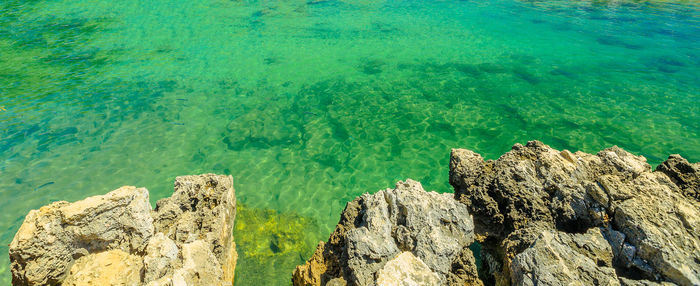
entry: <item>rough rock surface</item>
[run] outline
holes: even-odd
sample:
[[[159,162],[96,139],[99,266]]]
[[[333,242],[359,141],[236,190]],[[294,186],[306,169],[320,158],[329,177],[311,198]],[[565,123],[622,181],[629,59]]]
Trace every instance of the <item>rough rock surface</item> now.
[[[422,261],[410,252],[403,252],[385,264],[383,268],[377,273],[377,277],[376,284],[388,286],[399,285],[405,286],[414,285],[440,285],[440,278]]]
[[[123,187],[105,195],[90,197],[74,203],[57,202],[29,212],[11,244],[9,250],[13,280],[13,285],[116,285],[201,285],[200,281],[206,280],[206,285],[231,285],[237,256],[233,242],[232,231],[236,209],[232,178],[228,176],[208,175],[177,177],[175,185],[175,192],[172,197],[160,200],[155,211],[151,211],[146,188]]]
[[[202,240],[196,240],[193,242],[184,244],[182,248],[183,252],[183,264],[181,268],[177,269],[173,275],[173,285],[224,285],[223,274],[222,268],[217,262],[217,260],[207,243]]]
[[[29,212],[10,245],[9,252],[14,285],[50,285],[59,284],[65,278],[76,259],[88,254],[113,249],[120,249],[128,253],[142,251],[153,232],[152,219],[150,215],[151,207],[148,201],[148,191],[142,188],[122,187],[107,194],[88,198],[74,203],[60,201]]]
[[[372,195],[366,194],[348,203],[334,232],[327,243],[320,242],[316,251],[307,263],[296,268],[293,275],[293,285],[375,285],[378,273],[384,269],[388,274],[387,263],[402,253],[409,253],[416,258],[412,265],[425,264],[438,280],[440,284],[453,283],[464,283],[463,277],[476,277],[476,270],[473,257],[468,247],[473,241],[473,229],[472,220],[465,206],[454,200],[451,194],[442,194],[424,191],[420,183],[409,179],[404,182],[398,182],[395,189],[382,190]],[[400,260],[388,265],[401,264]],[[465,266],[461,263],[472,263]]]
[[[608,148],[594,155],[581,152],[557,151],[536,140],[524,145],[517,144],[497,160],[484,161],[480,155],[468,150],[453,149],[450,162],[450,182],[455,190],[455,197],[469,207],[474,220],[476,238],[483,243],[482,254],[485,269],[490,275],[489,281],[501,285],[512,284],[566,284],[573,280],[574,284],[649,285],[670,282],[681,285],[700,285],[700,204],[697,200],[698,164],[691,164],[677,155],[673,155],[653,172],[644,157],[633,155],[617,147]],[[590,245],[581,249],[580,241],[587,241]],[[606,239],[601,245],[600,234]]]
[[[70,272],[62,285],[67,286],[90,285],[139,285],[141,282],[141,272],[143,263],[139,256],[132,255],[120,250],[115,249],[82,257],[77,260],[71,268]]]
[[[700,162],[691,164],[687,160],[676,154],[673,154],[664,162],[656,168],[656,170],[665,173],[683,192],[688,197],[693,198],[700,203]]]
[[[513,283],[517,285],[556,285],[560,284],[569,285],[620,285],[612,265],[612,250],[599,229],[592,228],[584,234],[572,234],[561,232],[544,231],[529,248],[515,256],[510,266],[510,270],[513,275]]]
[[[184,245],[193,243],[201,240],[205,243],[195,245],[207,245],[210,253],[216,258],[209,262],[210,266],[214,269],[223,269],[221,276],[222,281],[233,281],[237,255],[232,231],[236,210],[236,202],[232,177],[208,174],[206,175],[177,177],[175,181],[175,191],[171,197],[159,200],[153,215],[156,232],[161,232],[173,240],[178,247],[184,250]],[[196,251],[205,256],[209,255],[202,249]]]
[[[151,238],[146,249],[146,254],[143,259],[144,265],[144,281],[153,281],[173,274],[173,269],[177,269],[180,263],[178,256],[180,253],[178,246],[169,238],[160,232]]]

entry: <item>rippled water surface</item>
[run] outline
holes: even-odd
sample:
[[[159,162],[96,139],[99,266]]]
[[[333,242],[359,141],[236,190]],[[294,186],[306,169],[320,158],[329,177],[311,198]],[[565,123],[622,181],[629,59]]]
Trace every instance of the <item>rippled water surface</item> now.
[[[616,144],[657,164],[671,153],[679,153],[693,161],[700,161],[700,7],[697,2],[595,1],[534,1],[276,0],[254,1],[195,0],[112,1],[102,0],[0,0],[0,246],[0,284],[10,283],[7,246],[28,211],[57,200],[73,201],[130,184],[149,188],[152,202],[171,194],[174,176],[209,172],[233,174],[239,205],[235,234],[240,257],[236,285],[288,285],[293,267],[308,258],[319,240],[328,238],[346,202],[358,195],[392,186],[395,181],[407,178],[419,179],[427,189],[449,192],[448,163],[450,147],[470,148],[493,160],[515,143],[537,138],[556,148],[593,152]]]

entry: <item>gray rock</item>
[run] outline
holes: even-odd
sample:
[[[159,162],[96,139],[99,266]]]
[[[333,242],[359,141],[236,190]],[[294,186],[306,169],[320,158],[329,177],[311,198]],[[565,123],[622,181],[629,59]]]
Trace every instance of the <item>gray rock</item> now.
[[[441,284],[447,283],[449,277],[454,281],[463,282],[461,277],[465,277],[467,273],[473,274],[471,279],[476,279],[474,260],[464,256],[464,251],[471,253],[467,248],[473,241],[473,225],[466,207],[453,199],[451,195],[424,191],[420,183],[409,179],[405,182],[398,182],[395,189],[382,190],[372,195],[366,194],[349,203],[341,216],[341,220],[327,243],[321,243],[313,257],[304,265],[297,267],[292,280],[295,285],[323,285],[333,280],[342,279],[349,285],[375,285],[378,272],[385,267],[386,263],[403,252],[409,252],[427,266],[438,278]],[[458,271],[464,275],[449,275]],[[461,265],[460,262],[471,263],[470,265]]]
[[[654,278],[658,276],[682,285],[700,285],[700,228],[700,204],[684,198],[666,176],[656,173],[646,173],[638,177],[627,185],[638,195],[630,199],[620,202],[614,211],[614,225],[620,231],[626,234],[627,240],[635,248],[633,263],[639,270]],[[644,267],[648,264],[652,268]]]
[[[609,228],[605,228],[607,229],[603,229],[604,236],[605,236],[612,249],[614,257],[620,257],[624,248],[625,242],[625,235],[618,231],[613,230]]]
[[[700,204],[692,196],[697,190],[696,180],[698,173],[697,164],[690,164],[678,156],[672,156],[654,172],[644,157],[633,155],[617,147],[608,148],[595,155],[579,152],[557,151],[537,141],[531,141],[525,146],[518,144],[497,160],[484,161],[481,156],[471,151],[456,149],[452,151],[450,166],[450,182],[455,190],[455,197],[469,207],[470,212],[473,216],[477,238],[484,243],[484,249],[497,259],[500,269],[490,270],[496,283],[508,283],[514,276],[511,259],[526,251],[540,239],[540,233],[585,233],[591,229],[603,228],[617,272],[627,277],[642,277],[656,282],[669,281],[682,285],[700,285],[700,221]],[[575,273],[573,277],[579,277],[585,273]],[[618,280],[615,272],[610,275]]]
[[[584,234],[572,234],[546,231],[541,234],[530,247],[515,256],[510,266],[514,285],[620,285],[612,265],[612,250],[598,229],[592,229]]]
[[[91,197],[74,203],[57,202],[29,212],[10,245],[9,250],[13,280],[13,285],[57,285],[63,280],[76,259],[87,254],[113,249],[121,249],[128,253],[144,250],[147,241],[153,233],[153,226],[150,214],[151,209],[148,199],[148,190],[141,188],[123,187],[104,195]]]

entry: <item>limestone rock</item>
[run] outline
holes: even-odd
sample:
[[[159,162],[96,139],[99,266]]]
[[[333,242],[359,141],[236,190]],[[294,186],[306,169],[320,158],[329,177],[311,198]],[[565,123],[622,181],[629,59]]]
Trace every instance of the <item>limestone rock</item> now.
[[[57,202],[29,212],[10,246],[10,259],[14,285],[121,285],[232,285],[237,256],[232,234],[236,208],[232,177],[208,174],[197,176],[177,177],[173,196],[159,201],[155,211],[151,211],[146,188],[123,187],[102,196],[90,197],[74,203]]]
[[[176,244],[169,238],[160,232],[152,237],[146,249],[146,254],[144,257],[144,281],[153,281],[168,275],[172,275],[173,269],[178,267],[179,262],[178,258],[179,250]]]
[[[426,285],[440,285],[440,278],[422,261],[410,252],[404,252],[387,262],[382,269],[379,270],[376,281],[377,285],[393,286]]]
[[[326,262],[324,260],[325,244],[322,240],[318,245],[312,257],[303,265],[297,266],[294,272],[293,279],[293,285],[322,285],[323,280],[322,282],[321,278],[327,270]]]
[[[157,206],[153,213],[155,228],[157,232],[161,232],[174,241],[177,246],[181,248],[188,244],[200,239],[204,240],[223,270],[221,278],[229,283],[233,281],[237,256],[232,234],[236,209],[236,202],[232,177],[210,174],[195,176],[185,176],[177,177],[175,183],[175,190],[172,196],[158,201]]]
[[[153,233],[153,226],[150,214],[151,209],[148,199],[148,190],[141,188],[123,187],[104,195],[91,197],[74,203],[57,202],[29,212],[10,245],[10,255],[13,285],[57,285],[63,280],[76,259],[87,254],[113,249],[121,249],[129,253],[142,250]]]
[[[231,285],[230,281],[224,281],[223,269],[212,252],[208,243],[202,240],[196,240],[193,242],[184,244],[182,248],[183,264],[181,268],[177,269],[173,275],[173,285],[214,285],[218,286],[227,284]]]
[[[483,285],[482,281],[479,278],[477,269],[476,260],[470,248],[464,248],[452,263],[452,268],[447,277],[446,285],[464,285],[479,286]]]
[[[375,285],[376,274],[385,267],[386,263],[403,252],[410,252],[427,266],[433,272],[442,284],[446,283],[450,273],[474,265],[453,264],[461,256],[463,251],[473,242],[473,227],[471,218],[466,207],[453,199],[451,195],[424,191],[420,183],[409,179],[405,182],[397,182],[396,188],[380,191],[372,195],[366,194],[349,203],[341,215],[341,220],[327,243],[320,244],[310,261],[296,269],[293,276],[293,284],[298,285],[324,285],[331,281],[341,284],[341,280],[349,285]],[[468,259],[460,261],[474,261]]]
[[[450,182],[455,190],[455,197],[466,205],[473,216],[477,237],[483,244],[486,258],[493,259],[488,271],[496,284],[523,283],[534,281],[525,274],[538,270],[529,264],[539,251],[536,247],[543,244],[556,245],[557,253],[581,253],[569,244],[562,244],[562,233],[569,233],[573,239],[594,229],[601,229],[611,250],[597,253],[595,263],[603,261],[603,266],[591,264],[590,273],[578,268],[566,268],[579,273],[571,272],[564,276],[555,276],[554,268],[548,272],[552,279],[560,278],[564,281],[572,277],[592,277],[593,273],[609,273],[614,281],[642,281],[661,282],[668,281],[682,285],[700,285],[700,207],[700,203],[693,197],[697,192],[698,163],[691,164],[674,154],[653,172],[644,157],[633,155],[617,147],[608,148],[595,155],[579,152],[557,151],[538,141],[530,141],[525,146],[517,144],[497,160],[484,161],[480,155],[468,150],[453,149],[450,162]],[[614,272],[607,271],[609,257],[601,258],[603,254],[612,257]],[[545,240],[542,233],[550,233],[553,239]]]
[[[620,285],[612,265],[612,250],[598,229],[593,228],[584,234],[570,234],[562,232],[554,232],[546,231],[541,234],[530,247],[515,256],[510,266],[514,285]]]
[[[137,285],[141,284],[141,273],[143,264],[139,256],[132,255],[120,250],[110,250],[104,252],[93,254],[79,258],[72,266],[68,275],[62,285],[67,286],[90,285]]]
[[[634,184],[639,195],[620,203],[614,212],[614,224],[619,231],[625,234],[630,245],[634,248],[631,259],[638,270],[644,272],[646,277],[654,278],[661,276],[673,282],[683,285],[700,285],[700,230],[700,204],[681,199],[676,190],[670,188],[652,187],[656,183],[660,182],[668,185],[672,185],[666,177],[662,177],[646,174],[636,179]]]
[[[629,279],[622,277],[620,277],[620,284],[623,286],[670,286],[677,285],[669,282],[654,282],[647,280],[635,280]]]
[[[664,173],[682,190],[683,194],[700,202],[700,163],[690,163],[679,155],[677,153],[669,156],[667,160],[658,166],[657,166],[656,170]]]

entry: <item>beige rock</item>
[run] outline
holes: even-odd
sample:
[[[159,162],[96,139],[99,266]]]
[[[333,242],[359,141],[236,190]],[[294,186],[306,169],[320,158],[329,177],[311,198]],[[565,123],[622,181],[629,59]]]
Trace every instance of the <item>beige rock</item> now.
[[[347,282],[342,278],[335,278],[328,281],[328,283],[324,285],[327,286],[346,286],[347,284]]]
[[[325,244],[322,240],[318,245],[314,253],[307,263],[302,265],[297,266],[294,272],[293,279],[293,285],[302,285],[306,286],[315,285],[321,285],[322,283],[321,277],[327,270],[327,268],[324,261],[323,254],[325,248]]]
[[[626,234],[628,240],[636,249],[635,257],[644,261],[654,268],[654,272],[647,272],[651,275],[658,273],[662,274],[667,279],[681,285],[700,285],[700,230],[700,224],[698,220],[700,216],[700,205],[691,200],[684,200],[681,194],[663,174],[657,172],[640,175],[629,186],[637,195],[630,199],[621,202],[615,210],[615,221],[620,231]]]
[[[10,245],[10,257],[14,285],[113,285],[196,285],[232,285],[237,256],[232,234],[236,208],[236,203],[232,177],[208,174],[199,176],[186,176],[176,178],[174,196],[159,201],[157,210],[151,211],[147,190],[133,187],[123,187],[105,195],[92,197],[74,203],[58,202],[30,212]]]
[[[232,284],[234,276],[237,257],[233,235],[233,228],[236,211],[236,201],[232,177],[212,174],[176,177],[175,190],[172,196],[158,201],[157,206],[153,214],[156,232],[162,232],[176,243],[180,247],[200,239],[204,240],[222,269],[222,280]]]
[[[151,238],[147,247],[146,248],[146,254],[143,259],[144,261],[144,282],[148,282],[153,281],[165,276],[172,275],[173,269],[178,268],[180,263],[178,259],[179,250],[176,244],[169,238],[162,233],[159,232]]]
[[[224,282],[223,277],[223,269],[210,249],[209,244],[201,239],[196,241],[182,245],[182,250],[183,262],[182,267],[175,271],[172,278],[174,285],[217,285],[231,285],[231,282]]]
[[[77,257],[112,249],[121,249],[127,252],[143,250],[153,231],[152,219],[150,215],[151,208],[148,199],[148,191],[142,188],[122,187],[107,194],[88,198],[74,203],[56,202],[36,210],[31,210],[10,245],[9,251],[14,285],[35,285],[58,284],[63,280]]]
[[[447,276],[446,285],[459,285],[482,286],[483,284],[479,277],[475,258],[470,248],[464,248],[452,263],[453,267]]]
[[[143,265],[140,257],[132,255],[120,250],[110,250],[104,252],[92,254],[79,258],[72,266],[68,275],[62,285],[67,286],[90,285],[141,285],[141,273]]]
[[[423,285],[427,286],[432,285],[440,285],[440,279],[425,263],[410,252],[403,252],[396,257],[388,261],[380,271],[378,272],[376,281],[377,285],[394,286],[404,286]]]

